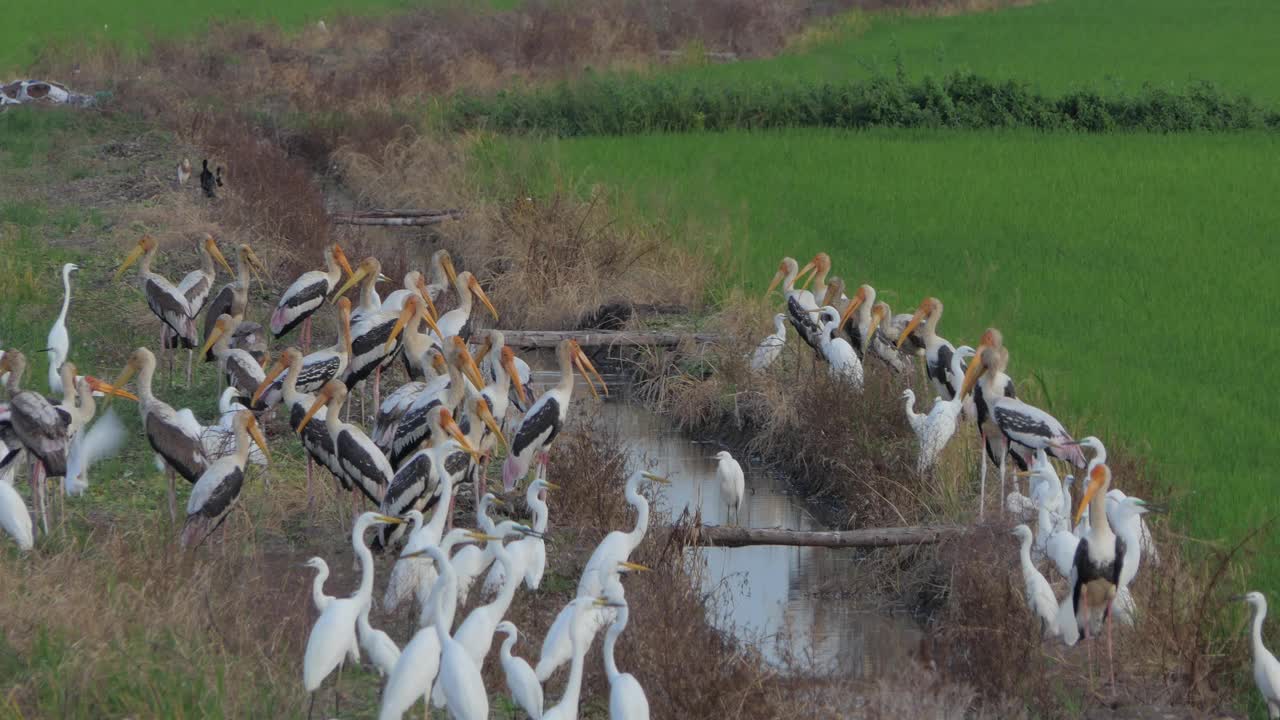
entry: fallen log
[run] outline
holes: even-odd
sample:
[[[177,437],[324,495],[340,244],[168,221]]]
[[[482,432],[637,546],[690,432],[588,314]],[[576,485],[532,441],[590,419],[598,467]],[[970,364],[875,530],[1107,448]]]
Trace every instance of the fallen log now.
[[[676,541],[682,544],[701,547],[737,547],[766,545],[841,548],[875,548],[935,544],[945,539],[967,532],[968,528],[953,526],[892,527],[839,531],[800,531],[775,528],[744,528],[705,525],[673,528]]]
[[[461,209],[431,210],[427,209],[380,209],[347,213],[333,213],[330,217],[331,222],[338,224],[395,226],[421,226],[438,224],[452,219],[460,219],[464,213]]]
[[[563,339],[570,338],[575,340],[583,347],[623,347],[650,346],[673,347],[689,339],[697,343],[711,343],[717,340],[718,336],[711,334],[659,332],[597,331],[532,331],[502,330],[507,345],[528,349],[533,348],[555,348]]]

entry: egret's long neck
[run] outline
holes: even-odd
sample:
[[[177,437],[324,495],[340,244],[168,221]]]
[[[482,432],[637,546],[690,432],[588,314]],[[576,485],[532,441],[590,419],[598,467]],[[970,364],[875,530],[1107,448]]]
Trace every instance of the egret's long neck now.
[[[440,538],[443,531],[452,500],[452,482],[447,472],[440,472],[440,498],[435,511],[427,525],[429,531],[433,537]]]
[[[582,636],[582,631],[578,631],[578,624],[576,616],[572,621],[570,632],[573,648],[572,660],[570,673],[560,705],[566,705],[574,711],[569,715],[576,718],[580,694],[585,657],[588,647]]]
[[[1266,606],[1256,606],[1254,609],[1251,633],[1251,639],[1253,651],[1255,659],[1266,652],[1262,636],[1262,628],[1266,613]]]
[[[362,604],[367,604],[372,596],[374,579],[373,574],[373,558],[370,550],[363,540],[363,533],[369,523],[357,523],[352,536],[353,547],[360,561],[361,567],[361,582],[358,590],[354,597],[361,600]]]
[[[618,617],[608,630],[603,643],[602,652],[607,676],[611,683],[620,675],[616,664],[614,652],[616,641],[627,624],[627,608],[617,608]]]
[[[1030,551],[1032,540],[1030,536],[1022,538],[1020,546],[1020,556],[1021,566],[1024,574],[1028,574],[1032,570],[1036,570],[1030,556]]]
[[[329,575],[329,570],[327,565],[320,568],[313,582],[313,601],[318,608],[326,602],[326,597],[323,591],[323,587]]]
[[[434,597],[433,622],[439,640],[442,646],[446,643],[456,610],[457,583],[455,574],[448,560],[447,551],[433,545],[426,549],[435,562],[439,578],[428,602]]]
[[[537,493],[533,498],[528,500],[527,504],[533,509],[534,523],[533,529],[541,533],[545,532],[548,524],[549,514],[547,503],[540,498]]]
[[[64,297],[60,312],[57,319],[57,323],[65,324],[71,298],[70,271],[68,270],[63,272]]]
[[[508,634],[504,640],[500,648],[500,656],[504,658],[511,658],[516,640],[516,636],[513,634]]]
[[[774,325],[774,334],[786,338],[786,333],[785,326],[786,318],[779,316],[775,316]]]
[[[633,489],[626,497],[637,510],[637,518],[635,527],[627,535],[631,550],[635,549],[643,539],[646,533],[649,519],[649,501]]]
[[[504,570],[504,582],[497,596],[490,604],[497,612],[498,617],[502,617],[506,612],[514,598],[517,588],[524,579],[523,573],[515,573],[510,552],[502,545],[501,541],[496,541],[495,554],[499,562],[501,562]]]

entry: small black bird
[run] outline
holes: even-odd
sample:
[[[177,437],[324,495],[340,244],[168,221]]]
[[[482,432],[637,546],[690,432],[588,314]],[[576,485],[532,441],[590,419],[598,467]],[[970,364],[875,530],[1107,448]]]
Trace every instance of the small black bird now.
[[[208,169],[208,161],[207,158],[202,161],[202,171],[200,177],[201,186],[206,196],[213,199],[216,195],[216,187],[221,184],[220,179],[215,179],[215,175]]]

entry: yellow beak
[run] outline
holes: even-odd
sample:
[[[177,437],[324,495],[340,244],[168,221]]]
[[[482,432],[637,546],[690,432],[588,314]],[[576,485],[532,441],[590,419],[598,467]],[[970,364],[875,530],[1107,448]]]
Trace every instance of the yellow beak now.
[[[468,287],[475,297],[481,301],[481,302],[491,314],[496,322],[499,318],[498,312],[491,302],[487,295],[483,290],[477,280],[472,276]]]
[[[1082,497],[1074,516],[1073,524],[1078,524],[1090,502],[1097,493],[1103,484],[1101,477],[1096,477],[1091,479],[1090,483],[1085,493]]]
[[[766,296],[772,293],[774,290],[785,277],[784,271],[780,269],[774,276],[766,292]]]
[[[441,412],[441,426],[463,449],[475,459],[479,461],[479,452],[470,443],[455,422],[447,410]]]
[[[270,462],[270,453],[265,439],[256,419],[251,415],[247,425],[247,429],[253,440],[261,450],[267,461]]]
[[[549,490],[560,490],[561,488],[560,486],[545,480],[543,482],[544,487]]]
[[[254,274],[256,279],[260,282],[264,282],[268,272],[264,265],[259,259],[251,248],[246,245],[244,249],[247,263],[249,267]]]
[[[837,327],[839,329],[844,328],[849,319],[858,307],[859,303],[856,299],[848,303],[844,312],[840,315]]]
[[[457,280],[457,274],[450,256],[446,254],[441,259],[441,264],[448,279],[450,284],[456,286]]]
[[[349,275],[347,281],[343,284],[335,294],[333,302],[336,302],[337,298],[342,296],[352,287],[359,283],[367,276],[369,271],[366,267],[362,266],[352,272],[348,269]]]
[[[308,410],[296,428],[296,432],[301,433],[319,411],[330,399],[331,394],[326,387],[321,389],[316,398],[313,404]]]
[[[459,365],[459,369],[470,380],[477,390],[483,390],[485,383],[474,358],[466,347],[465,342],[455,336],[455,344],[458,349],[457,353]]]
[[[500,428],[487,403],[482,399],[477,404],[477,409],[480,416],[486,425],[497,437],[501,444],[504,448],[508,447],[507,442]]]
[[[795,281],[799,283],[807,274],[816,270],[815,262],[811,261],[800,269]],[[801,287],[804,288],[808,288],[809,286],[816,277],[816,271],[814,274],[807,279]]]
[[[226,271],[228,275],[234,276],[234,272],[212,237],[210,237],[206,240],[205,247],[212,256]]]
[[[620,561],[619,566],[631,571],[650,571],[651,568],[640,564],[628,561]]]
[[[962,399],[970,392],[983,372],[984,365],[983,354],[988,346],[980,345],[976,353],[970,360],[963,379],[960,394]]]
[[[287,369],[287,365],[286,361],[287,355],[282,355],[277,361],[270,372],[267,373],[263,382],[256,388],[251,400],[252,405],[257,406],[262,395],[273,382]]]
[[[333,252],[335,259],[346,274],[349,276],[353,274],[353,270],[345,254],[339,245],[335,243],[333,246]]]
[[[608,397],[608,389],[604,380],[584,352],[575,345],[573,359],[575,364],[585,380],[594,397],[599,398],[599,396],[594,385],[593,376],[598,381],[605,396]]]
[[[225,333],[225,324],[219,319],[216,323],[209,336],[199,353],[199,357],[205,357],[209,351]]]
[[[918,309],[913,315],[905,329],[901,333],[897,342],[895,349],[900,349],[910,336],[913,331],[918,327],[925,313],[924,309]]]
[[[86,380],[92,390],[103,393],[106,395],[120,397],[137,402],[140,399],[135,394],[111,384],[106,383],[94,377],[87,377]]]
[[[655,473],[647,472],[642,472],[642,476],[651,481],[661,484],[670,484],[671,481],[666,477],[654,474]]]
[[[138,370],[137,365],[131,360],[125,366],[112,384],[115,388],[123,388]],[[109,406],[115,395],[108,393],[106,405]]]
[[[515,364],[515,359],[514,352],[510,351],[509,348],[504,347],[501,359],[502,365],[509,377],[522,404],[527,406],[528,401],[524,385],[519,376],[518,369]]]
[[[399,336],[406,326],[418,313],[418,307],[417,300],[411,296],[406,302],[389,335],[384,347],[384,353],[389,354],[394,347]]]
[[[118,280],[128,268],[138,261],[147,250],[141,242],[133,248],[117,270],[113,277],[113,281]]]
[[[871,341],[883,319],[883,313],[873,313],[867,335],[863,340],[864,345],[864,349],[870,346]]]

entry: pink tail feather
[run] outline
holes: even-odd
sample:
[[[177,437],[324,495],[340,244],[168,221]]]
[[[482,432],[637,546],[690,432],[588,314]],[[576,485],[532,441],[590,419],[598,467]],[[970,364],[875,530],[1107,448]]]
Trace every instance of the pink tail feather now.
[[[1056,445],[1049,448],[1049,453],[1061,461],[1068,462],[1078,468],[1083,469],[1087,467],[1088,462],[1080,446],[1076,445],[1068,445],[1064,446]]]
[[[522,462],[519,456],[513,454],[507,456],[503,466],[503,478],[504,488],[506,492],[512,491],[520,480],[528,472],[528,466],[526,462]]]

